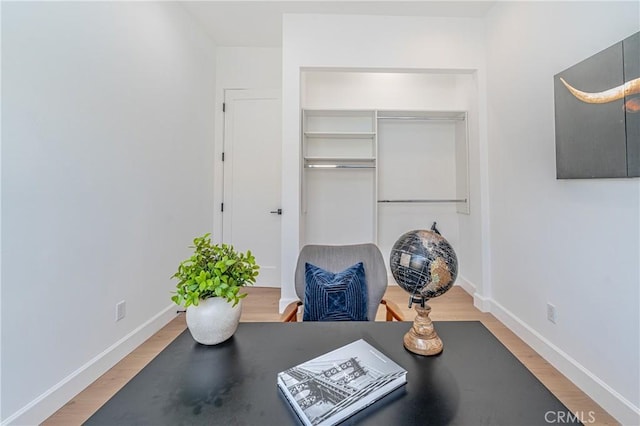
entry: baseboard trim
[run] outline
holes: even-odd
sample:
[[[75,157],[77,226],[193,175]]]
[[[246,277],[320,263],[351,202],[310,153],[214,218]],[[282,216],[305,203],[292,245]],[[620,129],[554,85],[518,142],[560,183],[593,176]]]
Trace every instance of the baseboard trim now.
[[[281,286],[277,284],[266,284],[256,283],[251,285],[252,288],[272,288],[281,289]]]
[[[499,303],[492,299],[485,300],[490,306],[490,312],[500,321],[584,392],[622,424],[640,424],[640,408],[635,405],[617,392],[589,370],[544,337]]]
[[[476,285],[471,282],[463,276],[459,275],[456,280],[455,285],[459,286],[464,289],[467,293],[473,296],[476,292]]]
[[[476,293],[473,294],[473,298],[474,306],[479,310],[482,312],[491,312],[491,305],[492,299],[487,297],[485,297],[476,292]]]
[[[490,300],[491,299],[481,295],[477,290],[477,286],[470,281],[464,277],[459,275],[456,280],[456,284],[466,291],[467,293],[473,297],[473,302],[475,307],[482,312],[489,312],[491,308]]]
[[[163,327],[176,316],[176,305],[172,304],[132,331],[59,382],[19,410],[2,421],[1,425],[25,425],[40,424],[122,359]]]

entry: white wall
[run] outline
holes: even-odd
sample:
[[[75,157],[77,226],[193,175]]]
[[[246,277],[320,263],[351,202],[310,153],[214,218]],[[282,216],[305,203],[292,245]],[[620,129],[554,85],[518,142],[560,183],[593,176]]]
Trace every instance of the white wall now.
[[[2,421],[33,425],[43,420],[176,314],[169,298],[174,284],[170,279],[179,261],[186,257],[192,237],[211,230],[213,213],[213,168],[215,47],[180,6],[170,3],[3,3],[2,9],[2,306]],[[123,299],[127,302],[127,317],[116,323],[115,304]]]
[[[218,47],[216,53],[217,58],[216,85],[224,89],[276,89],[281,88],[282,80],[282,48],[226,47]]]
[[[221,155],[223,148],[224,118],[221,107],[226,89],[281,89],[282,83],[282,48],[226,47],[217,47],[216,52],[216,98],[218,102],[215,111],[216,134],[215,143],[215,192],[214,205],[219,207],[222,202],[223,186],[223,170],[221,160]],[[213,239],[219,243],[222,233],[222,214],[218,207],[214,211],[214,232]]]
[[[472,81],[466,81],[467,85],[466,89],[468,110],[467,120],[468,142],[468,182],[469,214],[458,215],[458,222],[460,238],[459,245],[457,252],[461,272],[456,281],[474,296],[474,303],[482,312],[489,309],[483,302],[491,294],[489,217],[488,210],[488,162],[486,133],[485,129],[486,117],[486,97],[484,74],[483,70],[472,75]]]
[[[387,72],[305,71],[303,88],[304,108],[406,110],[446,111],[456,111],[465,110],[469,107],[467,90],[473,77],[468,71],[463,74],[428,72]]]
[[[283,275],[281,309],[296,298],[293,286],[293,273],[300,246],[300,103],[303,96],[308,103],[313,93],[301,93],[301,71],[317,69],[357,69],[369,71],[397,71],[420,72],[428,71],[477,73],[478,99],[482,102],[484,94],[484,24],[482,19],[372,16],[300,15],[284,15],[283,20],[283,194],[282,267]],[[476,214],[480,215],[483,209],[479,198],[471,202],[478,206]],[[475,123],[482,131],[484,124],[480,115]],[[480,241],[475,241],[475,245],[480,247]]]
[[[301,99],[307,100],[309,93],[301,93],[301,71],[310,69],[413,70],[475,70],[470,99],[470,140],[478,142],[470,146],[471,213],[468,222],[460,221],[461,241],[469,241],[468,253],[481,249],[481,256],[467,261],[475,280],[468,288],[476,291],[476,305],[491,311],[623,423],[638,424],[639,386],[639,328],[640,190],[638,180],[556,181],[553,121],[553,75],[639,30],[638,3],[596,2],[498,2],[486,19],[301,15],[284,15],[283,29],[283,207],[286,213],[283,230],[283,285],[281,307],[294,298],[292,274],[300,241],[299,111]],[[556,304],[559,322],[554,326],[546,320],[546,302]]]
[[[494,304],[491,310],[624,424],[639,424],[640,388],[640,318],[639,314],[640,284],[640,180],[633,179],[555,180],[555,165],[553,75],[638,31],[640,27],[640,6],[638,2],[566,2],[498,3],[487,18],[487,84],[490,162],[492,284]],[[546,320],[546,302],[557,306],[558,319],[555,325]]]

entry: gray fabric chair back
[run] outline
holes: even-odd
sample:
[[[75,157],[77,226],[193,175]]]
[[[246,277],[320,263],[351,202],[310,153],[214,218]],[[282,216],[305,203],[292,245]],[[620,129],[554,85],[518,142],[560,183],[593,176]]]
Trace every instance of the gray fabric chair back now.
[[[380,251],[374,243],[352,245],[307,245],[303,247],[299,255],[295,273],[295,289],[299,299],[304,303],[305,283],[305,263],[309,263],[334,273],[339,272],[359,262],[363,262],[368,291],[368,319],[374,322],[379,305],[387,288],[388,278],[385,263]]]

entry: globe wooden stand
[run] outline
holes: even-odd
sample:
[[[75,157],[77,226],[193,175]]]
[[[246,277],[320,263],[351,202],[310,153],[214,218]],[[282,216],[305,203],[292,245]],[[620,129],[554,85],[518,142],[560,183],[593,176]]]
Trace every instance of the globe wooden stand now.
[[[404,336],[403,340],[404,346],[407,350],[420,355],[430,356],[440,354],[443,349],[443,343],[437,334],[434,328],[433,323],[429,316],[431,309],[428,305],[422,306],[416,303],[415,307],[417,315],[411,328]]]

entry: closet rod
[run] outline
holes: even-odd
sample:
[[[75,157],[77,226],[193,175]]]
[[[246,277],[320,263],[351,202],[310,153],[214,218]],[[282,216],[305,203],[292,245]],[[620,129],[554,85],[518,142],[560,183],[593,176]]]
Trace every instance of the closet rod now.
[[[467,202],[467,199],[406,199],[402,200],[378,200],[377,203],[440,203]]]
[[[351,165],[329,164],[309,164],[304,166],[306,167],[304,168],[324,168],[328,169],[341,168],[365,169],[371,169],[375,168],[374,166],[356,165]]]
[[[378,116],[378,119],[387,120],[405,120],[426,121],[465,121],[464,117],[426,117],[404,116]]]

